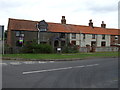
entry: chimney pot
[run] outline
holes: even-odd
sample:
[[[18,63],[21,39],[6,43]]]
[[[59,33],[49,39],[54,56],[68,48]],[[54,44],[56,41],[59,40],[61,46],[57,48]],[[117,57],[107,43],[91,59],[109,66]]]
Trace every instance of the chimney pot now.
[[[63,17],[62,15],[61,24],[66,24],[66,20],[64,15]]]
[[[92,22],[92,19],[88,20],[91,22]]]
[[[106,25],[103,20],[101,26],[102,28],[106,28]]]
[[[93,27],[93,23],[91,18],[89,21],[89,26]]]
[[[62,18],[65,18],[65,16],[62,16]]]
[[[102,21],[102,24],[104,24],[104,21]]]

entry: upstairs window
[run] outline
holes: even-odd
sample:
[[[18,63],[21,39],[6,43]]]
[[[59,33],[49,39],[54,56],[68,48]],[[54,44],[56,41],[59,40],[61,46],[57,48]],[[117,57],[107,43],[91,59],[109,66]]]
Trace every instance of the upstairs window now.
[[[16,37],[24,37],[24,32],[22,31],[16,31]]]
[[[61,33],[60,36],[60,38],[65,38],[65,33]]]
[[[48,25],[45,21],[46,20],[43,20],[39,22],[36,24],[37,29],[41,31],[42,32],[43,32],[47,31]]]
[[[76,39],[76,34],[74,33],[72,33],[72,39]]]
[[[115,36],[115,40],[118,40],[118,36]]]
[[[102,39],[105,39],[105,35],[102,35]]]
[[[19,37],[20,35],[20,31],[16,31],[16,37]]]
[[[83,39],[85,39],[85,34],[83,34]]]
[[[92,39],[95,39],[96,37],[96,35],[94,34],[92,34]]]

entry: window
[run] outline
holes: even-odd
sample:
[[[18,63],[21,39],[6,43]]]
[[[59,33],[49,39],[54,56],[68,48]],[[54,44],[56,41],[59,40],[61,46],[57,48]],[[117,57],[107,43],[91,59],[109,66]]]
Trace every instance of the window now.
[[[65,38],[65,33],[61,33],[60,36],[60,38]]]
[[[72,35],[72,39],[76,39],[76,34],[74,32]]]
[[[105,39],[105,35],[102,35],[102,39]]]
[[[22,37],[24,37],[24,34],[19,35]]]
[[[115,40],[118,40],[118,36],[115,36]]]
[[[54,43],[54,46],[57,47],[59,46],[59,43],[57,39]]]
[[[94,34],[92,34],[92,39],[95,39],[96,37],[96,35]]]
[[[76,41],[72,41],[71,43],[72,45],[76,45]]]
[[[19,37],[20,35],[20,31],[16,31],[16,37]]]
[[[40,29],[40,31],[47,31],[47,29]]]
[[[106,46],[106,42],[101,42],[101,46]]]
[[[91,41],[91,46],[96,46],[96,41]]]
[[[85,39],[85,34],[83,34],[83,39]]]
[[[16,37],[21,37],[19,36],[24,37],[24,32],[22,31],[16,31]]]
[[[61,46],[65,46],[65,41],[61,41]]]

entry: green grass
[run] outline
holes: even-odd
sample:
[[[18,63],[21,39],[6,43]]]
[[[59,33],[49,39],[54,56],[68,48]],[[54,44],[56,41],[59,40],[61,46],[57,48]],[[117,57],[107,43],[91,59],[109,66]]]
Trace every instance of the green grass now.
[[[86,58],[90,58],[105,57],[118,57],[118,52],[98,52],[96,53],[76,53],[70,54],[72,53],[68,54],[7,54],[3,55],[3,57],[16,58],[33,59],[70,59],[77,58],[78,60],[78,58],[82,59]]]

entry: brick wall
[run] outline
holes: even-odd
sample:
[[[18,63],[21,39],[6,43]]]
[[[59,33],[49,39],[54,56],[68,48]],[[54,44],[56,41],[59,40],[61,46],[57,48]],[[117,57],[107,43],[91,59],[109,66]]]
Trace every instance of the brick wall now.
[[[95,50],[95,52],[105,52],[118,51],[118,47],[97,47]],[[86,47],[82,47],[78,50],[81,52],[87,52],[88,51]]]

